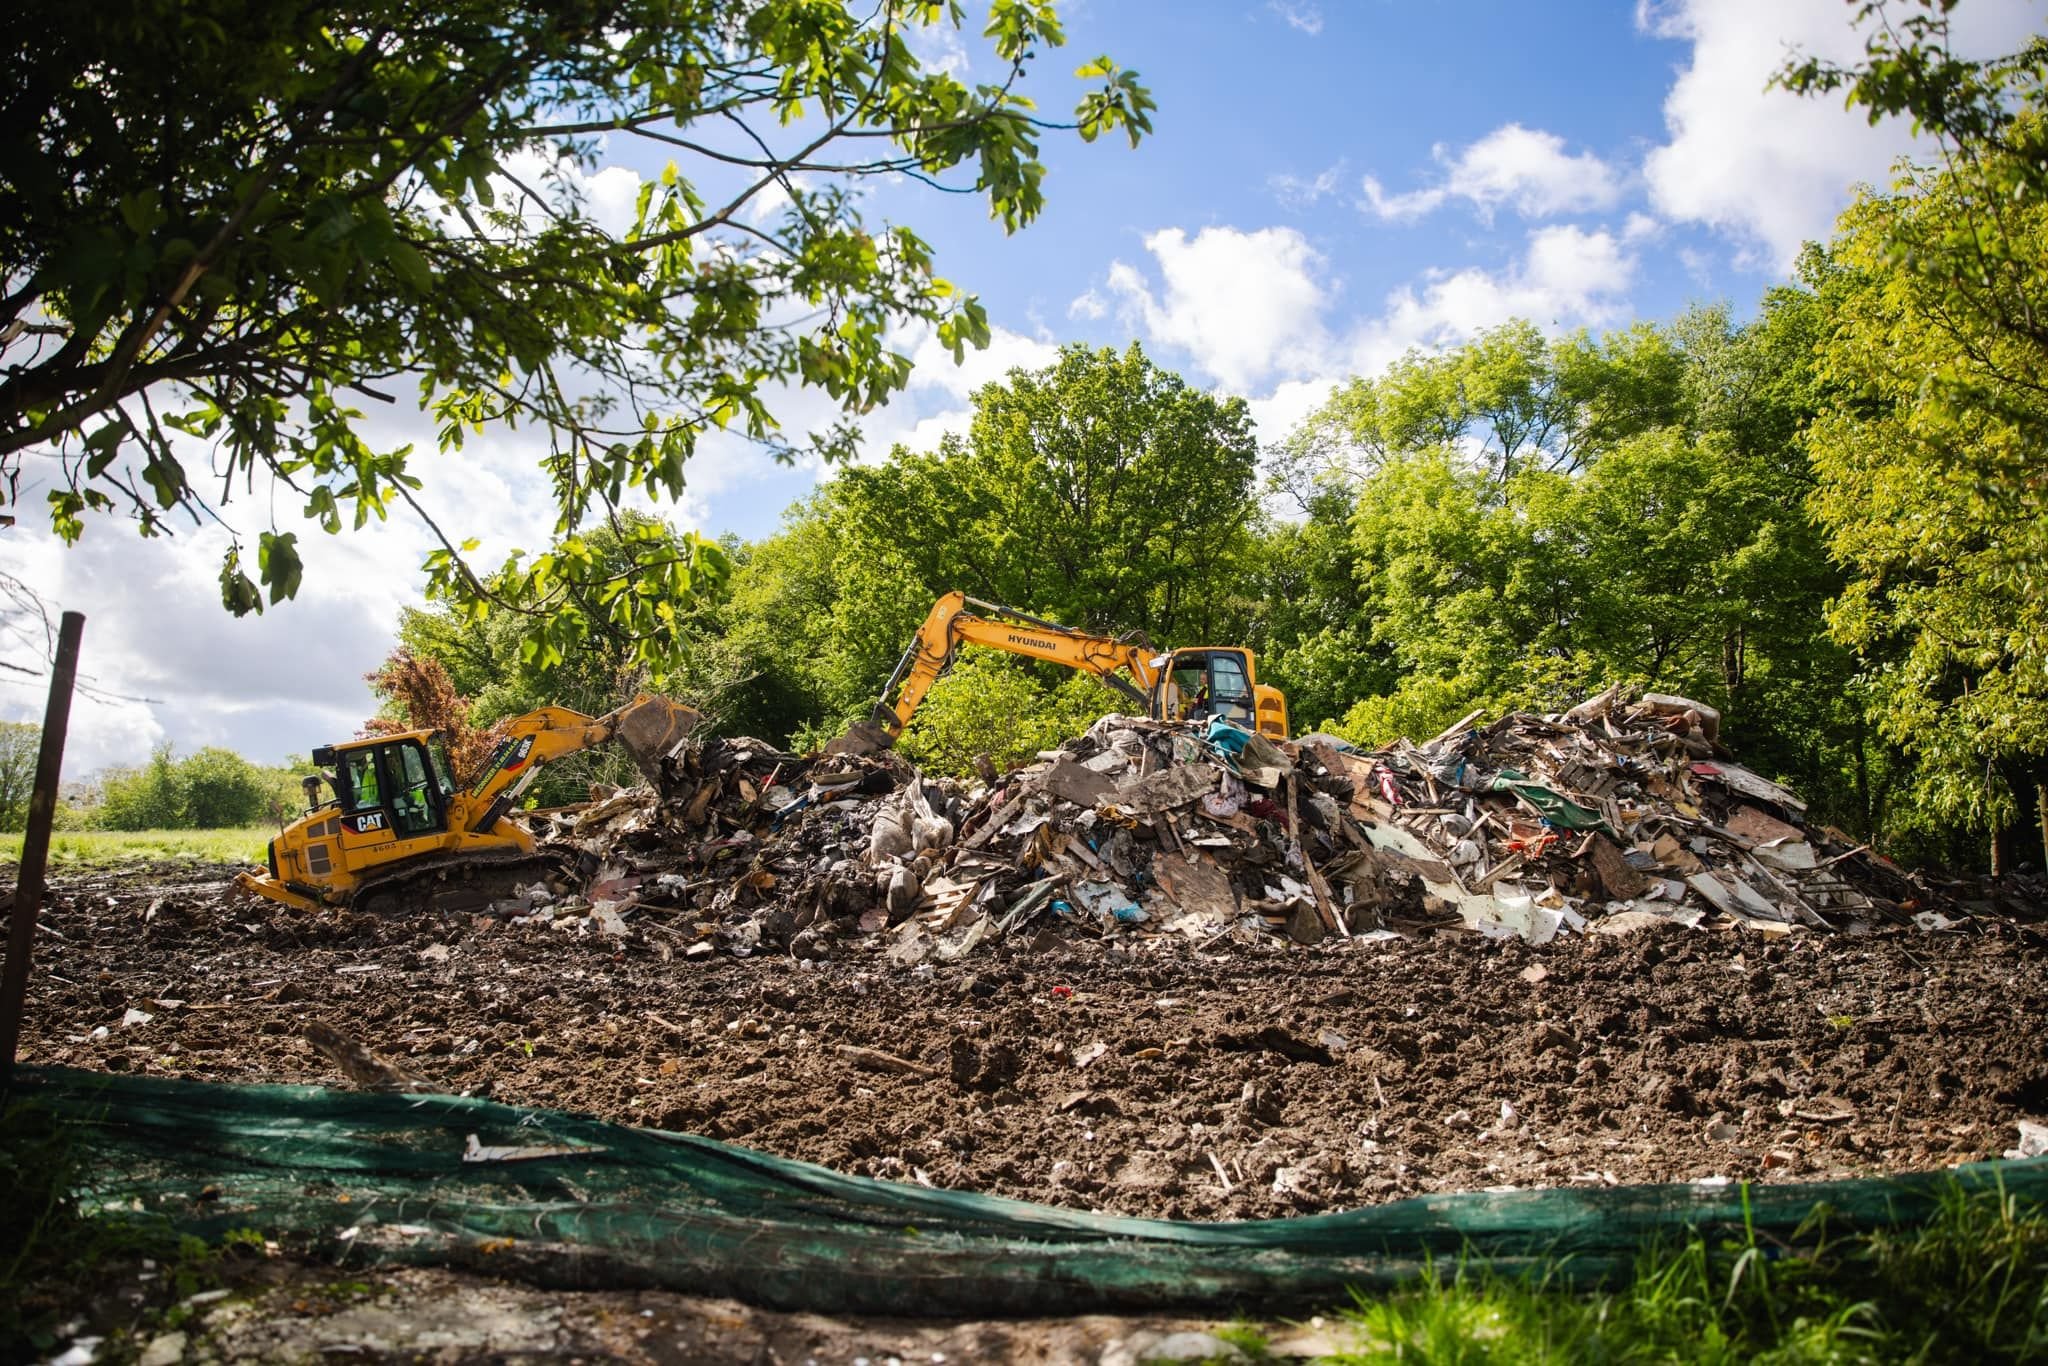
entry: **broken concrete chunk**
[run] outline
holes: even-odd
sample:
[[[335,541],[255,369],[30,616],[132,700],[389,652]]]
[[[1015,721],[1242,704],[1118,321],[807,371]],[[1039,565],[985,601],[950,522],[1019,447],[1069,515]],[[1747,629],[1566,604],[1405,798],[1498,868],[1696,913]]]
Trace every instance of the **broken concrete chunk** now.
[[[1206,763],[1191,763],[1168,768],[1147,777],[1129,781],[1116,793],[1116,804],[1136,812],[1161,812],[1187,805],[1216,788],[1222,770]]]
[[[1048,769],[1036,779],[1034,785],[1062,800],[1070,802],[1085,809],[1092,808],[1116,794],[1117,784],[1105,773],[1088,767],[1062,752]]]

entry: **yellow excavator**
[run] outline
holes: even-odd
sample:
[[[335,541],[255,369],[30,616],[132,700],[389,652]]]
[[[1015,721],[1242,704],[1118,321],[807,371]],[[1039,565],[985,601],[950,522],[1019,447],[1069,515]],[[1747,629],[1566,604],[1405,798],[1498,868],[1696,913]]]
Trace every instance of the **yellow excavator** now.
[[[443,743],[434,732],[416,729],[315,748],[311,761],[327,773],[304,778],[309,810],[268,844],[266,870],[241,873],[236,885],[240,889],[303,911],[346,905],[369,910],[402,897],[412,885],[430,879],[450,885],[457,900],[488,900],[485,882],[497,882],[537,855],[533,837],[506,816],[547,762],[606,742],[619,741],[651,781],[660,785],[661,761],[697,725],[698,713],[670,699],[645,695],[597,719],[564,707],[547,706],[510,721],[479,776],[465,790],[456,787]],[[323,780],[335,795],[321,800]]]
[[[1257,683],[1255,654],[1242,647],[1202,646],[1160,651],[1140,632],[1107,638],[954,592],[941,597],[904,653],[874,709],[873,724],[891,740],[897,738],[962,644],[986,646],[1090,673],[1124,696],[1137,714],[1175,720],[1221,717],[1276,741],[1288,738],[1287,700],[1279,689]]]

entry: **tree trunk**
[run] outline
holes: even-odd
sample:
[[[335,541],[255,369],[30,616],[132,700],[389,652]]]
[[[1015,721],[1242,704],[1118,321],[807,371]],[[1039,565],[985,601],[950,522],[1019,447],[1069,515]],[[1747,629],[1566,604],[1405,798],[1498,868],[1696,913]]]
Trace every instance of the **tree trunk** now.
[[[1996,879],[2010,874],[2012,859],[2012,831],[2010,827],[1998,827],[1992,831],[1990,847],[1991,876]]]

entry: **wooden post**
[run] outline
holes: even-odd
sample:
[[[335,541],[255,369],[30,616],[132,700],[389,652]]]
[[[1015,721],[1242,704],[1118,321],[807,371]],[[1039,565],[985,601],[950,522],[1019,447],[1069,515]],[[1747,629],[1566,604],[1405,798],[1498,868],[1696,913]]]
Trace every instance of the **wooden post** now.
[[[63,613],[13,902],[7,954],[0,972],[0,1094],[11,1088],[21,1030],[33,938],[45,886],[45,872],[60,781],[60,773],[84,618],[79,612]]]

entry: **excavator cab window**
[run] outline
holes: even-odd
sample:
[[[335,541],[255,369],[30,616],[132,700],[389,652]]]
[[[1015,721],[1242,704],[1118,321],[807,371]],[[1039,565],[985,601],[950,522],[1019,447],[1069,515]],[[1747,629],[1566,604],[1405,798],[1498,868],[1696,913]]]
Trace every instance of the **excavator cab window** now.
[[[1248,729],[1252,727],[1254,714],[1252,692],[1245,655],[1239,650],[1192,650],[1175,652],[1170,679],[1179,696],[1181,718],[1200,721],[1219,716]]]

